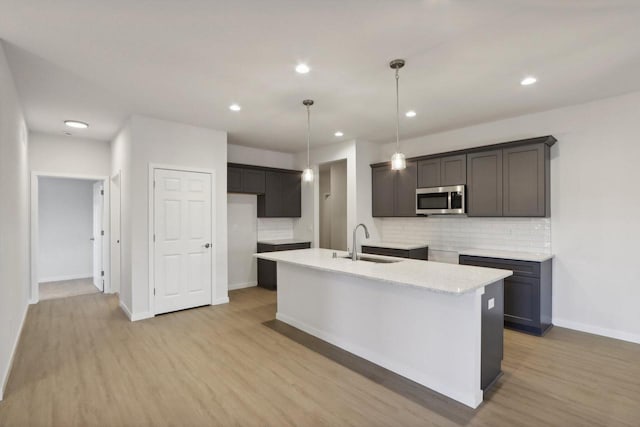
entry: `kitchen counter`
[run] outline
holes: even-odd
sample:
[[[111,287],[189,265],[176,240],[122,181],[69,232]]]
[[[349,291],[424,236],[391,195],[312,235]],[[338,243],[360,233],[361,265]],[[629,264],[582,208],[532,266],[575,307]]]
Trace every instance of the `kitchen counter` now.
[[[522,261],[543,262],[553,258],[554,254],[533,253],[486,249],[464,249],[458,251],[459,255],[465,255],[492,258],[518,260]]]
[[[348,255],[347,252],[316,248],[283,252],[271,252],[255,254],[256,258],[308,267],[314,269],[340,273],[399,285],[410,286],[448,294],[464,294],[478,289],[512,275],[512,271],[504,270],[416,260],[367,255],[367,257],[393,260],[398,262],[390,263],[377,263],[366,261],[358,261],[354,262],[350,259],[340,258]],[[338,258],[331,258],[335,251]]]
[[[418,244],[412,244],[396,242],[373,242],[363,241],[361,246],[366,246],[373,247],[394,249],[407,250],[417,249],[421,248],[428,247],[428,243]]]
[[[366,255],[372,258],[397,261],[390,264],[341,258],[347,252],[335,251],[338,258],[333,258],[333,250],[315,248],[256,254],[260,261],[273,262],[277,265],[278,282],[276,319],[312,335],[473,408],[481,404],[485,391],[500,378],[503,352],[504,278],[512,275],[511,271],[390,257]]]

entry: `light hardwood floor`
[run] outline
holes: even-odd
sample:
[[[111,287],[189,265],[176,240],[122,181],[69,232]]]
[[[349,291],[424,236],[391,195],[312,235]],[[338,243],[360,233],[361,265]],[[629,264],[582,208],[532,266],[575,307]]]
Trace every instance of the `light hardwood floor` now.
[[[97,293],[101,291],[93,284],[93,278],[88,278],[51,282],[39,283],[39,300],[41,301],[60,298]]]
[[[554,327],[543,339],[506,330],[504,375],[479,409],[474,411],[420,387],[367,369],[348,369],[345,354],[287,331],[287,327],[273,322],[275,311],[275,293],[257,287],[230,292],[231,302],[226,305],[189,310],[132,323],[121,313],[116,296],[99,294],[45,301],[30,308],[4,401],[0,402],[0,426],[91,426],[95,425],[254,426],[425,426],[539,426],[640,425],[640,346]]]

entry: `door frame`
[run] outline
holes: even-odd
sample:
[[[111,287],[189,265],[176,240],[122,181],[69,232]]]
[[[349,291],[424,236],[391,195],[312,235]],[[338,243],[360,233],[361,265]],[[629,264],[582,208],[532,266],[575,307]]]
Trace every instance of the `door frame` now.
[[[110,184],[111,188],[109,201],[110,207],[110,216],[109,220],[110,228],[110,271],[110,289],[112,293],[119,293],[122,280],[122,254],[121,249],[122,227],[122,171],[120,169],[110,177]],[[118,234],[114,235],[115,231],[112,226],[117,219],[118,226],[117,229]],[[117,195],[115,192],[114,181],[118,179]],[[118,278],[116,287],[113,278],[116,273]],[[116,196],[118,200],[117,207],[114,203]],[[117,271],[115,259],[117,258]]]
[[[217,271],[215,262],[216,258],[218,241],[217,230],[217,226],[212,218],[217,218],[215,194],[216,176],[215,169],[193,167],[152,163],[149,163],[148,170],[148,241],[149,253],[148,274],[149,278],[148,282],[149,286],[148,292],[149,298],[149,312],[153,318],[156,314],[154,289],[155,285],[155,251],[154,238],[155,198],[154,175],[156,169],[163,169],[184,172],[205,173],[211,175],[211,236],[212,250],[210,251],[211,263],[211,298],[210,305],[216,304],[215,292],[216,288],[216,275]]]
[[[29,304],[37,304],[39,300],[38,264],[39,244],[39,178],[61,178],[87,180],[102,181],[104,190],[103,213],[102,229],[104,230],[105,234],[102,240],[102,255],[103,271],[105,271],[103,293],[111,293],[110,278],[110,210],[109,196],[110,192],[110,176],[75,174],[40,171],[31,171],[30,190],[30,253],[31,257],[30,274],[31,283],[29,297]]]

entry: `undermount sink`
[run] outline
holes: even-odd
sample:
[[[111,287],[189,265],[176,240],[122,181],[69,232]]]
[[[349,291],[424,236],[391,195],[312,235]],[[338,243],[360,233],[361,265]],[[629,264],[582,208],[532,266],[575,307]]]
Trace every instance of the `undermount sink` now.
[[[384,263],[382,264],[391,263],[396,263],[402,261],[400,260],[382,259],[380,258],[364,256],[358,256],[357,260],[359,261],[363,261],[377,263]],[[351,259],[351,256],[342,256],[341,258],[347,259]]]

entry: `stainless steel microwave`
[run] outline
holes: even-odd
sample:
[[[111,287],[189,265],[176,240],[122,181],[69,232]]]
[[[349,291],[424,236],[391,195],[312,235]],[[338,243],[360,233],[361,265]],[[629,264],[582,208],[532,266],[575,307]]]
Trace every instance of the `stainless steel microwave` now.
[[[446,214],[463,214],[466,212],[465,195],[465,185],[457,185],[453,186],[426,188],[418,188],[416,191],[416,214],[421,215]]]

